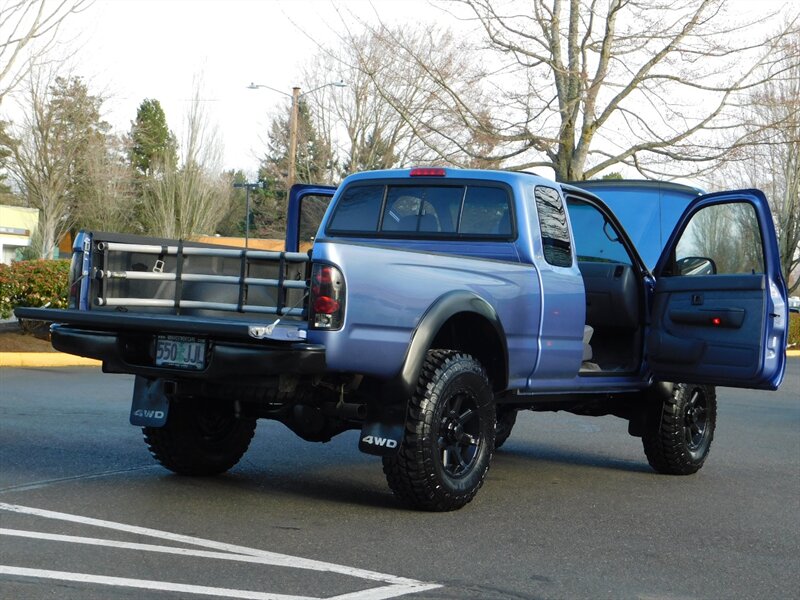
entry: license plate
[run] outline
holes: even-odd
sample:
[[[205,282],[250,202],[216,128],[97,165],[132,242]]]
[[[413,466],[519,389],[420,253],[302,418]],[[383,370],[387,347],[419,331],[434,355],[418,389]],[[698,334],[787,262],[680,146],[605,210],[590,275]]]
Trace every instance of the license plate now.
[[[190,337],[178,336],[158,336],[156,342],[155,365],[199,370],[205,367],[206,341]]]

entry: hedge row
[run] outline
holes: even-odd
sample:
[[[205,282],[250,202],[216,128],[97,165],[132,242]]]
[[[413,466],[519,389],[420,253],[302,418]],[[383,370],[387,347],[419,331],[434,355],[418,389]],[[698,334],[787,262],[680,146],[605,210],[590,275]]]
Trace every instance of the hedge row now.
[[[37,307],[48,305],[53,308],[66,308],[68,301],[68,283],[70,262],[63,260],[30,260],[14,262],[10,265],[0,264],[0,318],[6,319],[10,317],[14,308],[18,306],[26,306]]]
[[[792,312],[790,314],[788,347],[796,349],[800,346],[800,313]]]

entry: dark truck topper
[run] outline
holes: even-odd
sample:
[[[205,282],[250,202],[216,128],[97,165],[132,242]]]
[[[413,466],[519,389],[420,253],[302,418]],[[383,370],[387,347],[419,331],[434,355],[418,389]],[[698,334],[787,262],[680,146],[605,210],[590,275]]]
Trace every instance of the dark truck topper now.
[[[453,510],[471,501],[483,483],[494,451],[509,437],[519,410],[564,410],[583,415],[612,414],[628,420],[630,434],[641,437],[648,462],[660,473],[691,474],[703,467],[713,438],[716,420],[716,385],[776,389],[784,376],[787,323],[786,287],[780,272],[775,234],[765,196],[755,189],[708,194],[673,189],[683,206],[672,230],[645,262],[617,216],[599,197],[575,185],[559,184],[528,173],[427,168],[360,173],[349,177],[338,187],[294,186],[290,200],[286,252],[269,252],[96,232],[81,232],[74,246],[69,310],[17,309],[18,317],[53,320],[52,341],[57,349],[102,360],[105,372],[136,374],[130,422],[141,427],[154,458],[174,472],[205,475],[223,472],[235,465],[247,449],[258,418],[279,420],[305,440],[325,442],[345,430],[360,429],[359,449],[382,457],[388,485],[403,502],[424,510]],[[650,202],[657,185],[621,184],[631,202]],[[662,218],[629,222],[663,224]],[[634,229],[634,238],[653,235]]]

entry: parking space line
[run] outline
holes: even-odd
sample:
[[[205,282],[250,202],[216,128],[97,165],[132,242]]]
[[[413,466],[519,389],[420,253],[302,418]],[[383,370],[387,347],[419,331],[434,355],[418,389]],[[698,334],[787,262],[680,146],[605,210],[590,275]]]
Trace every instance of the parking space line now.
[[[87,525],[209,549],[201,550],[120,541],[13,529],[1,529],[0,534],[11,536],[33,538],[62,542],[115,547],[122,549],[137,550],[187,555],[220,560],[227,560],[339,574],[365,580],[381,582],[387,585],[335,597],[335,600],[382,600],[442,587],[438,585],[382,573],[230,544],[148,528],[58,512],[4,503],[0,503],[0,510],[21,514]],[[143,585],[146,580],[139,580],[83,574],[66,574],[83,578],[65,580],[134,587],[125,582],[138,582]],[[59,579],[58,572],[35,569],[23,569],[32,577]],[[296,596],[284,596],[253,591],[251,596],[228,596],[234,598],[265,598],[274,599],[301,598]],[[22,574],[17,567],[4,566],[0,573],[13,574]],[[186,588],[183,592],[210,595],[217,594],[206,591],[192,592]],[[218,590],[201,586],[191,586],[197,589]],[[183,585],[164,582],[154,582],[165,585]],[[252,593],[240,590],[243,594]],[[179,591],[169,587],[171,591]]]
[[[87,545],[108,547],[120,549],[160,553],[220,560],[276,566],[271,560],[262,557],[226,552],[218,552],[203,550],[120,541],[108,539],[66,535],[24,530],[0,528],[0,535]]]
[[[435,584],[409,585],[401,585],[393,584],[390,585],[353,592],[326,598],[325,600],[385,600],[401,596],[438,588],[443,586]]]
[[[162,591],[180,592],[191,594],[250,600],[318,600],[304,596],[297,596],[201,586],[150,580],[143,580],[78,573],[14,567],[0,565],[0,575],[9,575],[96,584],[112,586]]]

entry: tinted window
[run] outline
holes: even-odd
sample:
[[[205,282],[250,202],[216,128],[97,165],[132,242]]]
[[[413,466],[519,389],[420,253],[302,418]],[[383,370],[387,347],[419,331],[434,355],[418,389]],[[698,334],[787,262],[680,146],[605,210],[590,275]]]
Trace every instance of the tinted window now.
[[[366,186],[351,186],[345,189],[337,204],[336,209],[329,226],[330,231],[357,232],[375,232],[377,228],[384,191],[384,186]]]
[[[677,272],[684,275],[695,274],[751,274],[764,272],[762,243],[757,216],[752,205],[744,202],[720,204],[706,207],[694,214],[681,236],[676,248]],[[706,259],[712,261],[709,269],[697,268],[703,264],[697,259]]]
[[[465,197],[459,232],[463,234],[496,235],[510,236],[512,232],[511,224],[509,200],[507,192],[503,188],[480,186],[469,186]]]
[[[330,196],[322,196],[310,195],[302,198],[300,205],[298,238],[301,251],[305,251],[311,247],[318,230],[320,224],[331,200]]]
[[[617,232],[600,211],[590,204],[576,200],[570,199],[568,203],[569,213],[573,231],[578,260],[585,262],[608,262],[628,264],[632,264],[629,254],[620,241]]]
[[[558,191],[552,188],[537,185],[535,189],[535,198],[541,232],[545,260],[552,265],[562,267],[568,267],[572,265],[571,246],[565,211],[561,197]]]
[[[410,232],[455,233],[457,227],[451,215],[458,213],[464,191],[463,187],[399,186],[390,186],[387,195],[387,200],[382,222],[382,231],[393,232]]]
[[[328,228],[332,233],[372,233],[383,232],[397,234],[418,234],[410,237],[424,237],[428,235],[459,236],[491,236],[507,238],[513,235],[510,195],[505,188],[483,185],[452,185],[391,185],[387,186],[361,185],[346,188],[342,193]]]

